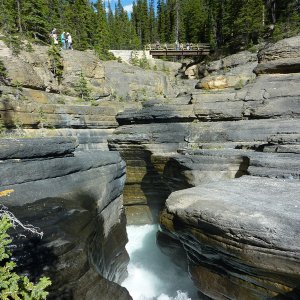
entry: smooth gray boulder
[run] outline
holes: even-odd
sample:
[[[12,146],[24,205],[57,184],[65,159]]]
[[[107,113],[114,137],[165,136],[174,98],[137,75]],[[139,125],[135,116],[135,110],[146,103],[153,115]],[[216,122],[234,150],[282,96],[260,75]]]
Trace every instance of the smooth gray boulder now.
[[[203,293],[214,299],[267,299],[271,298],[286,299],[297,299],[300,295],[299,287],[300,277],[300,241],[299,237],[300,227],[300,186],[298,181],[273,179],[247,176],[238,179],[207,183],[194,188],[178,191],[171,194],[166,202],[166,208],[161,217],[161,223],[167,234],[177,238],[181,243],[189,258],[191,276],[198,287]]]
[[[44,234],[42,239],[25,232],[20,229],[12,232],[14,242],[13,257],[17,260],[21,271],[29,274],[30,278],[34,279],[43,275],[49,276],[52,282],[49,299],[99,299],[99,295],[104,299],[131,299],[127,291],[118,285],[126,276],[127,272],[128,255],[124,247],[127,242],[126,223],[124,212],[122,195],[125,181],[125,163],[117,152],[86,151],[73,153],[77,142],[72,138],[50,138],[28,139],[1,139],[0,144],[3,149],[0,166],[0,192],[10,191],[10,195],[6,197],[1,197],[1,204],[7,207],[18,218],[24,223],[28,223],[40,228]]]
[[[266,47],[259,52],[258,57],[259,64],[255,69],[255,74],[262,74],[285,73],[298,73],[300,70],[300,35],[294,37],[288,38],[281,40],[274,44],[267,44]]]
[[[0,159],[20,159],[40,157],[40,158],[45,157],[64,156],[68,154],[72,154],[75,150],[78,145],[78,141],[74,138],[54,137],[50,138],[44,138],[42,141],[40,138],[24,139],[1,139],[0,148]]]
[[[172,191],[183,189],[200,185],[204,183],[236,178],[246,175],[274,178],[291,179],[300,179],[300,164],[297,153],[284,153],[260,152],[248,150],[230,149],[221,150],[215,149],[204,149],[202,150],[184,150],[179,154],[171,156],[164,167],[163,177]]]
[[[171,105],[166,104],[164,105],[157,105],[149,107],[142,108],[141,110],[133,110],[125,111],[119,114],[116,118],[119,124],[122,125],[135,123],[136,124],[142,123],[143,124],[148,123],[161,122],[165,123],[166,121],[171,123],[180,122],[186,122],[190,121],[191,122],[197,118],[194,113],[194,109],[193,105],[182,105],[184,104],[178,105],[179,104]]]

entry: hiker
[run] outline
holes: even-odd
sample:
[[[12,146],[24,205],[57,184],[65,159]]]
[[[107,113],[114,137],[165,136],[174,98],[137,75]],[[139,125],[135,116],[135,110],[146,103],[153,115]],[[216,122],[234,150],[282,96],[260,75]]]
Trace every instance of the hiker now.
[[[66,40],[65,33],[64,31],[61,35],[61,39],[62,47],[63,50],[66,50]]]
[[[52,30],[50,35],[52,38],[54,34],[57,34],[56,29],[57,28],[53,28],[53,30]]]
[[[177,39],[175,42],[175,50],[179,50],[179,43]]]
[[[156,50],[160,49],[160,43],[157,39],[156,44]]]
[[[54,28],[51,33],[50,36],[52,37],[54,45],[57,45],[58,43],[58,38],[56,28]]]
[[[70,33],[68,32],[67,31],[66,38],[67,36],[68,49],[73,50],[72,45],[72,38]]]

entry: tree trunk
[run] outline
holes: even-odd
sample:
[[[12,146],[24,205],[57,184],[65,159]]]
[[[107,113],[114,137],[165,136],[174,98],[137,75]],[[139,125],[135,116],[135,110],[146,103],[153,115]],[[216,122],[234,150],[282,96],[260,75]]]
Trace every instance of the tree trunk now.
[[[21,33],[23,32],[21,18],[21,13],[20,4],[20,0],[16,0],[17,4],[18,20],[18,25],[20,34]]]

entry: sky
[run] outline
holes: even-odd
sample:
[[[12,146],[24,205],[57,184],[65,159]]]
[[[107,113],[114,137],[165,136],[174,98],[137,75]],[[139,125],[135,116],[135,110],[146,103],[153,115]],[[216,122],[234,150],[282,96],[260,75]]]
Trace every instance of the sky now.
[[[131,0],[121,0],[121,2],[125,10],[129,13],[133,12],[132,11],[132,3],[135,1]],[[111,4],[112,9],[114,9],[115,5],[117,2],[117,0],[109,0],[110,2],[110,6]],[[104,0],[105,4],[107,4],[107,0]]]

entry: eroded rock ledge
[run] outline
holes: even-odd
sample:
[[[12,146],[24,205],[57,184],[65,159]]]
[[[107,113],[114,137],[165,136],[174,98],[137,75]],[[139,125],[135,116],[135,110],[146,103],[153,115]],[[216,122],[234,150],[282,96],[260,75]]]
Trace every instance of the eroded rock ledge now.
[[[299,235],[300,227],[299,182],[291,180],[284,180],[247,176],[237,179],[204,184],[187,190],[178,191],[171,194],[166,203],[166,208],[161,217],[161,223],[166,233],[181,242],[188,256],[190,272],[195,283],[203,293],[214,299],[297,299],[300,294],[299,286],[300,278],[300,244]]]
[[[127,273],[126,268],[129,259],[125,247],[127,241],[126,226],[126,221],[123,209],[122,193],[125,180],[125,163],[117,152],[97,151],[74,152],[78,142],[74,138],[58,138],[39,139],[1,139],[0,184],[0,190],[15,190],[9,197],[1,198],[1,203],[6,206],[23,222],[28,222],[40,228],[44,233],[43,240],[33,236],[20,237],[21,231],[14,232],[16,247],[13,254],[19,261],[20,271],[27,272],[34,278],[43,275],[49,276],[53,283],[50,289],[50,299],[99,299],[99,295],[104,299],[131,299],[127,291],[117,284],[123,280]]]
[[[233,79],[232,75],[246,65],[248,79],[238,84],[219,85],[212,88],[197,85],[198,90],[190,90],[169,101],[161,102],[144,102],[142,108],[133,108],[116,115],[120,126],[109,139],[110,148],[121,152],[126,161],[130,171],[125,190],[128,215],[135,219],[145,216],[155,203],[163,207],[165,197],[169,196],[166,209],[161,218],[163,227],[157,238],[163,251],[173,257],[177,263],[184,266],[184,258],[186,252],[191,274],[198,289],[213,299],[233,299],[237,300],[260,299],[299,299],[299,222],[298,206],[299,198],[299,155],[300,151],[299,90],[300,75],[298,65],[300,36],[265,47],[259,54],[257,66],[256,55],[239,55],[208,65],[208,74],[201,81],[212,80],[219,75]],[[187,189],[196,186],[195,190]]]

